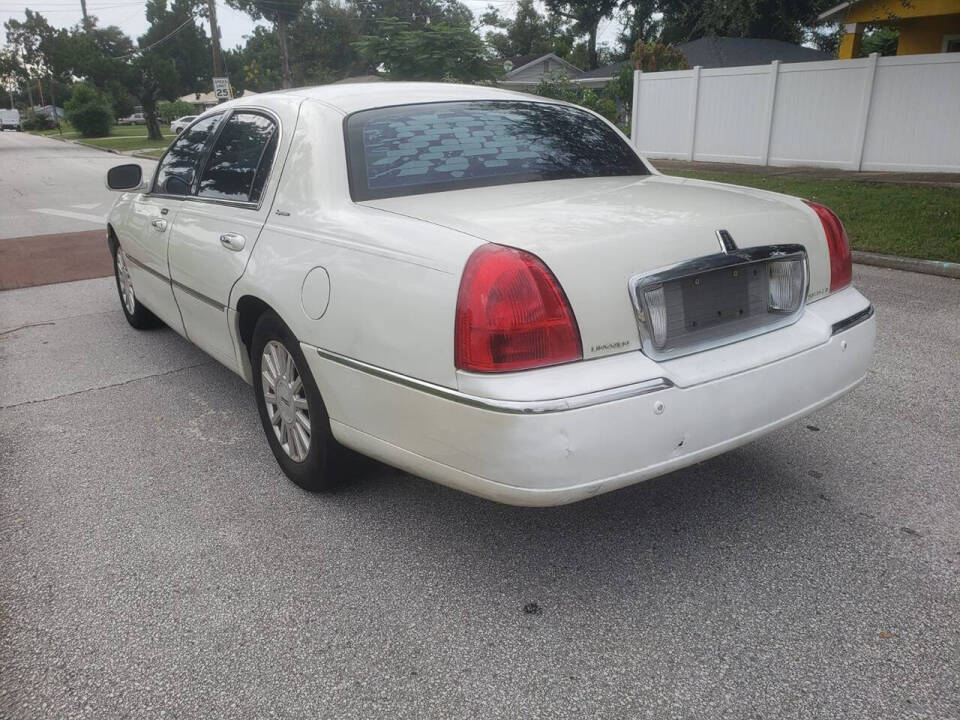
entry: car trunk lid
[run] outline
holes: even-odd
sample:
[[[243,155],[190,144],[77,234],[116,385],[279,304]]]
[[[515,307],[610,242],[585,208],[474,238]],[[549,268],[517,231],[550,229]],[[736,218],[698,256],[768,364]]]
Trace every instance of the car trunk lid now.
[[[803,245],[808,254],[810,274],[809,298],[825,295],[829,288],[829,257],[823,232],[814,214],[798,200],[756,190],[657,175],[638,177],[594,178],[523,183],[367,201],[365,205],[419,219],[466,233],[484,241],[516,247],[539,256],[554,273],[570,300],[581,334],[585,358],[640,349],[640,336],[629,288],[630,278],[691,259],[722,252],[717,230],[727,230],[738,248],[788,244]]]

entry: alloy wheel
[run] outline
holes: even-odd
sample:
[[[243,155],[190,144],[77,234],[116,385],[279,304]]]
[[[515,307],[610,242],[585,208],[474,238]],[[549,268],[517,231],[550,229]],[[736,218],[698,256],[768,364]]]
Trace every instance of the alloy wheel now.
[[[127,265],[125,253],[122,248],[118,248],[116,256],[116,265],[117,277],[121,298],[125,308],[130,315],[134,315],[136,308],[136,303],[133,284]]]
[[[268,417],[272,428],[283,450],[294,462],[303,462],[309,453],[311,438],[311,427],[308,403],[301,375],[292,356],[280,342],[270,340],[264,347],[261,360],[262,391]]]

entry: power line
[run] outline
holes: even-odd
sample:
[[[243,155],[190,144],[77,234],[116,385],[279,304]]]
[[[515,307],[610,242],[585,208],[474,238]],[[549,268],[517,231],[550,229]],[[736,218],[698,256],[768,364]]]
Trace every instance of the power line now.
[[[79,8],[69,9],[65,8],[59,9],[43,9],[37,11],[42,15],[65,13],[71,13],[76,14],[79,12]],[[95,8],[88,8],[89,13],[102,10],[107,10],[133,7],[128,4],[117,5],[103,6]]]
[[[145,47],[136,50],[124,56],[120,56],[113,59],[120,60],[124,60],[143,53],[159,45],[175,35],[184,27],[189,23],[193,22],[196,18],[192,15],[167,35]]]
[[[75,7],[77,3],[71,2],[44,2],[40,4],[32,4],[24,8],[37,11],[41,11],[45,9],[60,7]],[[107,4],[111,5],[138,5],[143,6],[143,3],[135,0],[107,0]],[[6,12],[13,12],[11,11],[3,11]]]

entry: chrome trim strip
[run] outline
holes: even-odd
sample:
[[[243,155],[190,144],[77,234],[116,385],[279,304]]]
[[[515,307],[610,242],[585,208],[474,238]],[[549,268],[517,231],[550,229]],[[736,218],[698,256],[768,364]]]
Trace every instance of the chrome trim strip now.
[[[225,306],[217,301],[210,298],[175,280],[171,280],[172,285],[194,298],[211,306],[220,311],[226,310]]]
[[[126,259],[134,265],[141,269],[166,282],[170,282],[170,278],[144,264],[133,257],[128,253],[126,253]]]
[[[642,352],[648,357],[657,361],[667,360],[729,344],[791,325],[799,319],[806,307],[806,297],[809,290],[809,263],[805,248],[797,243],[734,249],[728,252],[711,254],[636,275],[628,281],[628,293],[634,308],[641,340]],[[803,300],[797,310],[766,325],[712,340],[675,348],[658,349],[654,344],[651,331],[647,323],[643,297],[644,291],[663,282],[674,281],[685,277],[723,268],[731,268],[756,262],[788,258],[802,258],[804,271],[802,296]],[[717,239],[722,243],[718,230]]]
[[[674,387],[673,383],[665,377],[573,396],[545,400],[515,401],[487,398],[463,393],[453,389],[417,379],[320,348],[315,348],[320,357],[343,366],[447,400],[489,411],[511,414],[541,414],[568,411],[635,397],[668,389]]]
[[[875,313],[874,308],[871,304],[866,308],[844,319],[832,324],[832,336],[845,331],[873,317]]]
[[[127,259],[139,268],[172,285],[198,300],[204,302],[221,311],[225,311],[226,307],[222,304],[200,293],[177,281],[170,278],[147,266],[127,254]]]

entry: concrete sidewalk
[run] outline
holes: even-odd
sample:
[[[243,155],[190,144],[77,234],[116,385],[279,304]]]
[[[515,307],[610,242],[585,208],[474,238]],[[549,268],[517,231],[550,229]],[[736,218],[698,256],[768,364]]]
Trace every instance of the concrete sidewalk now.
[[[732,173],[785,177],[813,180],[822,179],[852,180],[865,182],[960,187],[960,173],[869,172],[861,172],[815,167],[778,167],[731,163],[707,162],[694,162],[660,159],[650,159],[651,163],[665,175],[678,171]]]

